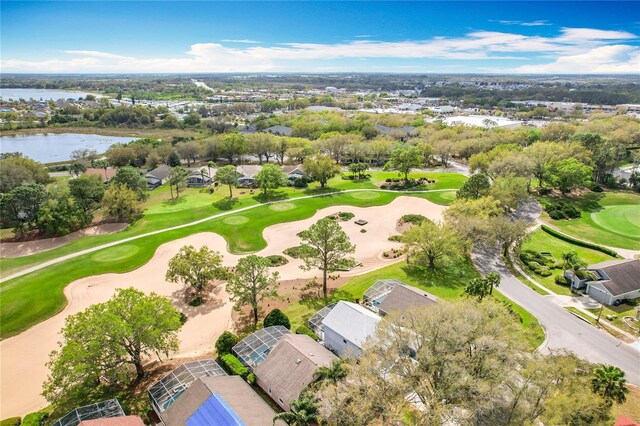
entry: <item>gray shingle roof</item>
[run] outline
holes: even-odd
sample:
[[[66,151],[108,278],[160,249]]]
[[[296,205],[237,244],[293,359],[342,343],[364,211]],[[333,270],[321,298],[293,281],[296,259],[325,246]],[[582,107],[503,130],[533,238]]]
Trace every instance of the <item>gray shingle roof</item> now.
[[[601,270],[612,279],[598,282],[613,296],[622,295],[626,293],[640,289],[640,259],[625,259],[625,260],[605,262],[589,266],[589,269],[596,269]]]

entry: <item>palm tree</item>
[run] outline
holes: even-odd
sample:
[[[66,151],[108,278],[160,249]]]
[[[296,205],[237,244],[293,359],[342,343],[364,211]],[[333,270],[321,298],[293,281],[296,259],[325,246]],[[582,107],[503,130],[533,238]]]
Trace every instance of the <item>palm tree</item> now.
[[[493,288],[499,286],[501,279],[500,275],[498,273],[492,272],[487,274],[484,278],[486,282],[489,286],[489,295],[492,295]]]
[[[624,403],[626,400],[626,395],[629,391],[626,385],[625,373],[617,367],[612,366],[602,365],[602,367],[596,369],[593,374],[592,383],[592,388],[593,392],[601,396],[611,405],[614,401],[620,404]]]
[[[562,253],[563,269],[563,276],[568,269],[571,273],[571,279],[572,283],[571,285],[573,288],[573,281],[576,274],[576,270],[587,267],[587,263],[581,259],[579,257],[576,252],[572,250],[572,251]]]
[[[281,420],[285,422],[290,426],[308,426],[317,425],[319,420],[318,415],[317,399],[309,393],[304,393],[299,396],[299,398],[291,403],[290,408],[290,412],[285,412],[276,414],[273,419],[274,426],[277,420]]]
[[[347,371],[344,366],[344,361],[341,359],[333,360],[329,367],[319,367],[316,371],[316,375],[318,379],[318,383],[327,382],[336,383],[346,378],[348,372]]]

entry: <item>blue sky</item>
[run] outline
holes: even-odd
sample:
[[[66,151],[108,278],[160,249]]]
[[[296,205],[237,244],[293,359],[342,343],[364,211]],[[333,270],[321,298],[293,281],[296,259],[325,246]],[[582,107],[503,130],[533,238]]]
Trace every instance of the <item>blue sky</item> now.
[[[187,2],[20,2],[2,0],[1,5],[0,71],[5,72],[51,73],[280,72],[351,72],[490,73],[533,73],[552,74],[575,73],[613,73],[640,74],[640,3],[634,2],[354,2]]]

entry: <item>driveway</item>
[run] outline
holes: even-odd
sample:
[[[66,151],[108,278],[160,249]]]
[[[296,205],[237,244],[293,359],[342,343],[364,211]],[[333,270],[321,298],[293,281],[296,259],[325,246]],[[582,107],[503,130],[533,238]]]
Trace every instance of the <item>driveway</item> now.
[[[547,338],[541,350],[546,351],[554,349],[566,349],[591,362],[615,365],[625,371],[628,382],[635,385],[640,385],[640,351],[636,348],[615,338],[607,333],[596,328],[572,314],[554,302],[553,296],[543,296],[518,280],[510,271],[503,262],[498,250],[484,249],[478,249],[473,255],[473,259],[476,266],[483,274],[490,272],[497,272],[501,277],[499,291],[511,300],[521,306],[537,318],[546,331]],[[532,201],[521,208],[515,216],[533,221],[540,215],[540,207],[537,202]]]

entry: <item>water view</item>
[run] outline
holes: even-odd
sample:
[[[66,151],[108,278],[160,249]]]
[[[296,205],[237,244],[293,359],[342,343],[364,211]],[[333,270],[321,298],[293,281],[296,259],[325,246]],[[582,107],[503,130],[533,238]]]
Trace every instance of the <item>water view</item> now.
[[[20,152],[25,156],[44,163],[49,163],[70,160],[72,151],[83,148],[89,148],[95,150],[99,153],[105,152],[110,145],[117,143],[127,143],[136,138],[130,137],[124,137],[106,136],[91,134],[31,134],[27,135],[4,136],[0,137],[0,153],[15,152]]]
[[[0,96],[4,101],[11,99],[16,100],[21,99],[48,100],[69,99],[77,99],[81,97],[84,98],[89,94],[88,92],[74,91],[50,89],[22,88],[0,88]]]

